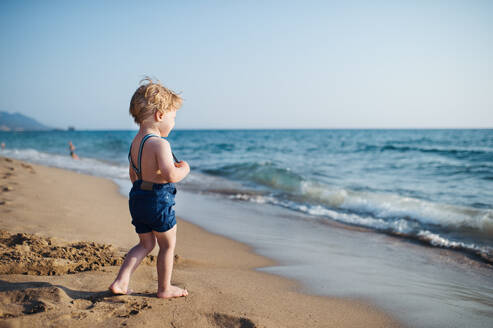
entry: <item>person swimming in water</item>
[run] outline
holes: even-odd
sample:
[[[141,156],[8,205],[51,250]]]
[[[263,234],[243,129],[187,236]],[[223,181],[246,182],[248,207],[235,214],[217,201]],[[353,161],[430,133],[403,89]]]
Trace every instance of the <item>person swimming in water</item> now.
[[[75,154],[75,149],[76,149],[72,142],[73,141],[69,141],[69,145],[70,155],[73,159],[78,160],[79,158],[77,154]]]

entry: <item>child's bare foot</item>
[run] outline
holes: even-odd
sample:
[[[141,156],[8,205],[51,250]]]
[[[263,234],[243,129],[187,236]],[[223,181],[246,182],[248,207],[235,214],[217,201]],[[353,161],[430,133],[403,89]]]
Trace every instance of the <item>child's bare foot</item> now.
[[[171,285],[169,288],[163,291],[158,291],[157,293],[157,297],[166,299],[180,297],[188,296],[188,290],[184,289],[174,286]]]
[[[109,287],[109,289],[113,294],[118,295],[128,295],[132,293],[133,292],[132,290],[127,288],[125,289],[119,286],[119,285],[115,280]]]

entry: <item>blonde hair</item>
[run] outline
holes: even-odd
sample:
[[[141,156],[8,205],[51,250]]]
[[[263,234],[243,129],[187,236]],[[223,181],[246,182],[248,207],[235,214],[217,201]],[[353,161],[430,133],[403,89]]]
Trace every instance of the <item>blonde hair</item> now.
[[[159,81],[155,82],[149,77],[146,77],[139,82],[140,86],[136,90],[131,99],[129,111],[137,124],[141,124],[146,119],[152,115],[157,111],[164,114],[164,113],[178,110],[182,103],[182,99],[178,94],[163,86]]]

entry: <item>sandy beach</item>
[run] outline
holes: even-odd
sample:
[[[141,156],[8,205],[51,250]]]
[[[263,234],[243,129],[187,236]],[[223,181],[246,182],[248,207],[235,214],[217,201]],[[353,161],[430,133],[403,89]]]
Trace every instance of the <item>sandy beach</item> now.
[[[183,220],[179,220],[176,262],[173,278],[174,283],[189,290],[191,294],[186,298],[167,300],[156,299],[155,292],[157,283],[153,255],[149,256],[134,274],[131,284],[135,294],[127,296],[113,296],[107,290],[126,251],[137,242],[137,237],[130,222],[126,198],[119,194],[117,186],[108,180],[59,169],[30,164],[7,158],[0,158],[1,193],[0,198],[0,246],[1,252],[0,273],[0,327],[92,327],[96,326],[113,327],[121,326],[174,327],[397,327],[403,325],[371,304],[346,299],[312,296],[301,293],[298,283],[254,269],[276,264],[268,259],[254,254],[249,247],[229,239],[212,234]]]

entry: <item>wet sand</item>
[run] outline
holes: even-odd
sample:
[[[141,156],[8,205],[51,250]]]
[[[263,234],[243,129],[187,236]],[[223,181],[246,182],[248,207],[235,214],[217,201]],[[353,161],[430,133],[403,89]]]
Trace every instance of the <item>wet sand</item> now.
[[[42,326],[65,327],[118,327],[122,326],[171,327],[398,327],[403,325],[370,303],[347,299],[313,296],[300,293],[301,286],[293,281],[253,269],[277,264],[268,259],[255,254],[246,245],[208,232],[183,220],[178,220],[178,233],[173,284],[189,289],[189,297],[170,300],[156,299],[155,294],[157,285],[154,261],[152,255],[133,274],[131,285],[136,294],[125,296],[113,296],[106,290],[118,271],[123,254],[139,240],[130,222],[126,198],[118,194],[118,187],[109,180],[58,169],[29,164],[0,157],[0,310],[0,327],[37,327]]]

